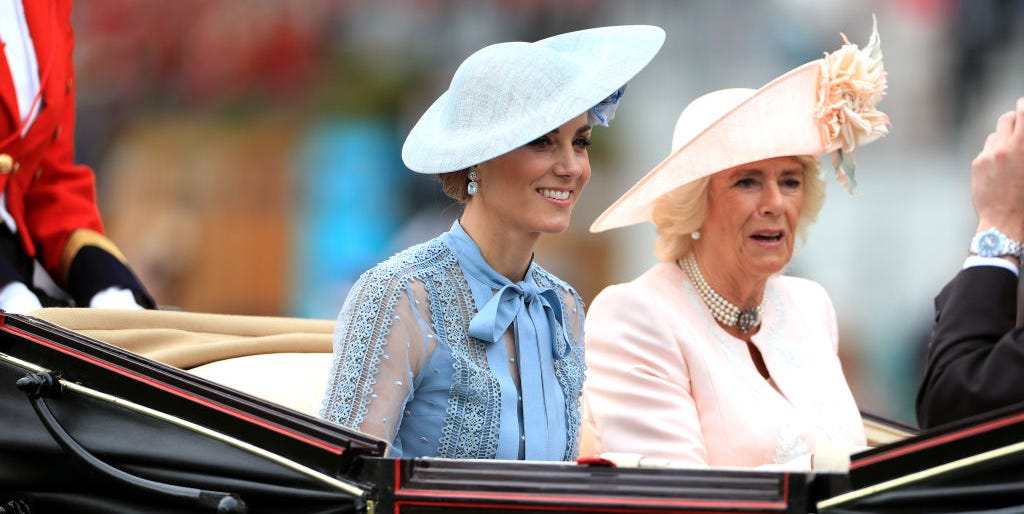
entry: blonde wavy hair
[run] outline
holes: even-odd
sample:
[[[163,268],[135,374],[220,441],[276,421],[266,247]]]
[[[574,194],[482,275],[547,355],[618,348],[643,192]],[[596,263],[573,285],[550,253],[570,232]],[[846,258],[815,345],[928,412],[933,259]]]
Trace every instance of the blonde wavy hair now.
[[[703,224],[707,215],[707,187],[711,176],[706,176],[679,187],[661,196],[653,204],[652,220],[657,227],[657,237],[653,254],[662,261],[673,261],[683,257],[691,251],[692,239],[689,235],[698,230]],[[799,216],[796,230],[798,238],[797,250],[801,249],[806,240],[808,226],[815,221],[823,205],[825,198],[825,179],[819,168],[821,157],[805,156],[794,157],[804,166],[804,204]]]

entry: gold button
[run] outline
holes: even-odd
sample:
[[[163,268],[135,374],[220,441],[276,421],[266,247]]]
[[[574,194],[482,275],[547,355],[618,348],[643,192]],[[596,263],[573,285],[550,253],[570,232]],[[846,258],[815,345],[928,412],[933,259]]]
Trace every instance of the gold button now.
[[[14,164],[13,158],[8,154],[4,153],[0,155],[0,174],[6,174],[10,173],[13,168]]]
[[[53,138],[55,140],[59,138],[62,131],[62,126],[57,125]]]

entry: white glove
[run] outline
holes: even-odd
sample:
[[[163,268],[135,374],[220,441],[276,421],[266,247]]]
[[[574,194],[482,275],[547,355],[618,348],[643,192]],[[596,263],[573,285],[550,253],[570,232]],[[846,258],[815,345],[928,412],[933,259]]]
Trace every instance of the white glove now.
[[[135,310],[144,310],[135,300],[134,294],[129,290],[119,287],[110,287],[97,293],[90,299],[89,308],[110,309]]]
[[[38,298],[24,283],[15,281],[8,284],[0,290],[0,308],[8,312],[19,314],[25,314],[31,311],[37,310],[43,308]]]

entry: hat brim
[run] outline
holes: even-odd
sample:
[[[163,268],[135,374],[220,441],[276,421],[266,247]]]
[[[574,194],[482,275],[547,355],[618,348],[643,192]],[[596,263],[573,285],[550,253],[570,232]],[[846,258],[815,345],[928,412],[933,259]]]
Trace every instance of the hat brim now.
[[[403,147],[402,156],[407,168],[419,173],[434,174],[461,170],[507,153],[553,130],[590,109],[620,89],[650,62],[660,49],[665,39],[665,31],[655,26],[635,25],[595,28],[557,35],[534,43],[560,52],[579,63],[580,74],[547,97],[545,104],[522,106],[531,113],[503,126],[481,129],[471,134],[453,134],[446,120],[452,93],[447,90],[430,106],[410,132]]]
[[[651,220],[654,201],[661,196],[690,182],[739,165],[775,157],[808,155],[819,156],[827,152],[816,116],[817,91],[820,74],[820,61],[812,61],[786,73],[765,85],[673,152],[603,212],[590,227],[590,232],[598,232]],[[772,120],[779,130],[765,130],[765,120]]]

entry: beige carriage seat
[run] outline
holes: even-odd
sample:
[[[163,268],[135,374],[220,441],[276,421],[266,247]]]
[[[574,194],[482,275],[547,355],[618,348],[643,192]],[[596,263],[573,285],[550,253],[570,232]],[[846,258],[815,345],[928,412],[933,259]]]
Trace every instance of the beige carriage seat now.
[[[872,447],[876,447],[895,442],[916,435],[920,430],[899,422],[892,421],[863,411],[862,415],[868,446]]]
[[[72,308],[49,308],[33,311],[30,315],[100,341],[117,346],[159,362],[185,369],[196,375],[246,393],[314,416],[318,415],[331,359],[333,320],[214,314],[159,310],[132,311]]]

